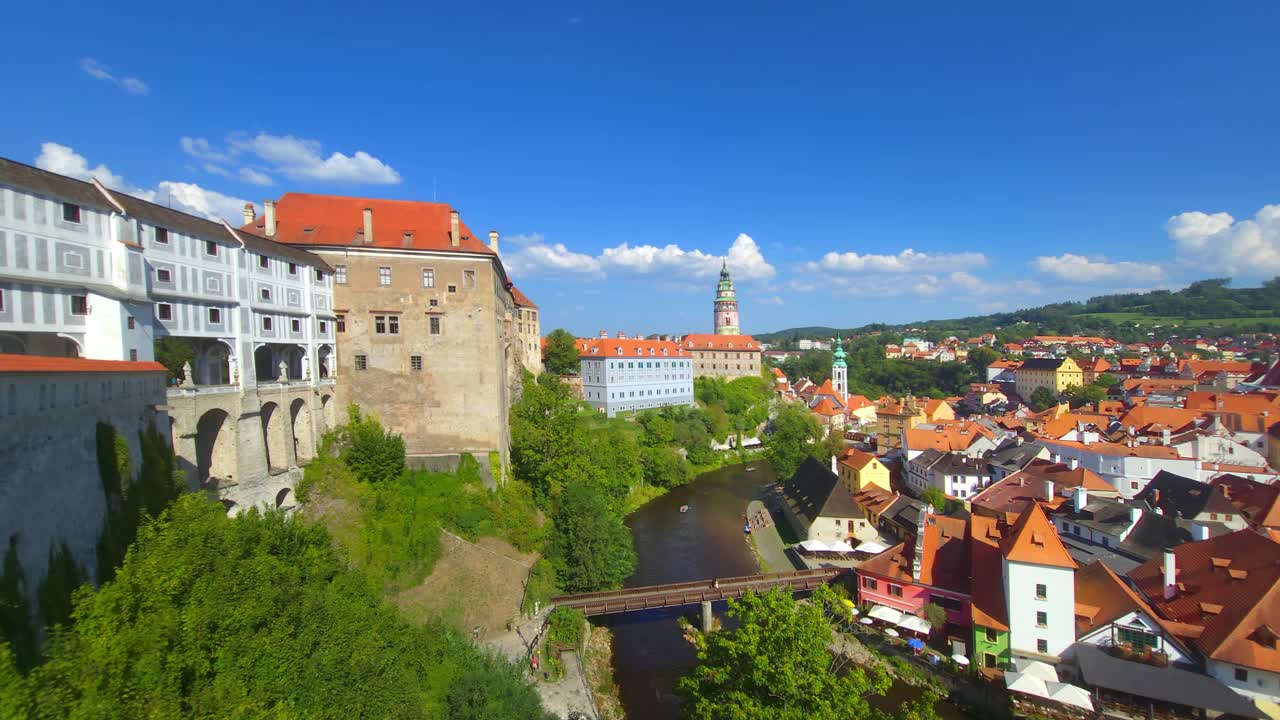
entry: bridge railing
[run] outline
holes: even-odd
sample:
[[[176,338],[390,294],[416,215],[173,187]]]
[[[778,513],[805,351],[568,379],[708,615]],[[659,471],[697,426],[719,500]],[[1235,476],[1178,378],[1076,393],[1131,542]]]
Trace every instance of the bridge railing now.
[[[712,589],[712,579],[688,582],[628,588],[618,590],[560,596],[553,598],[552,602],[559,604],[571,602],[576,603],[597,600],[606,600],[650,594]],[[757,585],[762,583],[777,582],[810,578],[830,578],[842,571],[836,568],[820,568],[787,572],[719,578],[719,589],[729,588],[742,585]]]

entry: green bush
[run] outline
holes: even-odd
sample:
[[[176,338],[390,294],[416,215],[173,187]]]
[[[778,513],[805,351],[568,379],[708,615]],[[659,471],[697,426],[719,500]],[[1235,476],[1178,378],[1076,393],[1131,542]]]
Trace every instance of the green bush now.
[[[526,613],[533,613],[536,606],[545,606],[547,602],[559,592],[557,585],[554,566],[547,559],[538,559],[529,570],[522,611]]]
[[[35,630],[25,592],[25,577],[18,555],[18,539],[16,534],[10,537],[0,577],[0,649],[9,643],[8,653],[16,671],[26,672],[38,660],[38,649]],[[0,658],[0,678],[4,672],[4,658]],[[1,712],[0,717],[8,717]]]
[[[549,614],[548,619],[547,639],[549,643],[571,646],[575,648],[580,648],[584,639],[583,630],[585,623],[585,617],[582,611],[570,608],[558,607]]]
[[[554,517],[553,531],[546,555],[555,567],[557,578],[563,590],[570,593],[597,591],[616,587],[634,571],[636,560],[631,534],[618,515],[612,513],[606,501],[586,485],[573,485],[561,495]]]
[[[373,415],[362,415],[359,407],[353,404],[348,409],[348,423],[345,428],[345,449],[343,453],[343,461],[362,481],[374,483],[398,477],[406,471],[405,445],[402,437],[384,430],[379,420]]]

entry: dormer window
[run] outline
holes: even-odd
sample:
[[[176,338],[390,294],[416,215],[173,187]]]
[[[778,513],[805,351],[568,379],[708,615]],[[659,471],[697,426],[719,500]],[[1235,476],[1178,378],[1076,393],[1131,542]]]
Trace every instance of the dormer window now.
[[[258,255],[258,264],[260,268],[265,269],[269,268],[269,260],[268,256],[262,255]]]

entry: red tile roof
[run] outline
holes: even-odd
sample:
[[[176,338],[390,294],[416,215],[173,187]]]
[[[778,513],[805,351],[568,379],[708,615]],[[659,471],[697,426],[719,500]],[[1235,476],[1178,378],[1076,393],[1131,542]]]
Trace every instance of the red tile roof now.
[[[688,334],[680,342],[686,349],[695,350],[760,350],[760,345],[752,336],[748,335]]]
[[[971,587],[971,609],[973,623],[978,626],[1000,630],[1008,630],[1006,605],[1003,588],[1002,567],[1002,558],[999,545],[1001,536],[1001,523],[995,518],[973,515],[970,519],[970,564],[972,580]]]
[[[79,372],[88,373],[111,372],[166,372],[165,366],[156,362],[98,360],[79,358],[50,357],[27,355],[0,354],[0,373],[70,373]]]
[[[831,398],[823,397],[819,403],[811,409],[812,413],[829,417],[843,415],[843,410],[829,399]]]
[[[670,341],[608,338],[610,339],[587,339],[578,341],[581,357],[651,357],[655,358],[670,357],[685,357],[682,348]]]
[[[1181,545],[1174,549],[1176,570],[1177,591],[1171,599],[1164,600],[1163,557],[1155,557],[1130,572],[1129,576],[1154,608],[1164,619],[1204,628],[1192,642],[1202,653],[1215,660],[1280,672],[1280,651],[1275,643],[1258,642],[1267,631],[1280,628],[1280,544],[1271,536],[1245,529],[1233,533]]]
[[[975,512],[1001,517],[1008,513],[1022,514],[1030,505],[1043,503],[1054,509],[1066,501],[1066,492],[1082,486],[1088,491],[1116,495],[1115,489],[1093,471],[1080,467],[1072,469],[1067,465],[1036,457],[1023,469],[987,487],[971,498],[971,505]],[[1045,481],[1052,482],[1054,495],[1052,500],[1045,500]]]
[[[1075,569],[1077,566],[1058,536],[1056,529],[1038,504],[1032,503],[1025,509],[1002,542],[1001,547],[1004,557],[1010,561]]]
[[[293,245],[313,246],[371,247],[402,250],[406,249],[494,254],[484,241],[474,235],[464,222],[460,222],[460,245],[456,248],[451,245],[451,206],[444,203],[323,195],[291,192],[283,195],[276,203],[276,233],[269,239]],[[363,236],[363,210],[372,209],[373,242],[368,244]],[[265,235],[264,217],[260,216],[243,229]]]
[[[847,465],[853,469],[860,470],[865,467],[871,462],[877,460],[875,455],[853,448],[848,448],[840,455],[840,463]]]
[[[528,297],[515,286],[511,284],[510,289],[515,304],[519,307],[536,309],[539,307],[531,301]]]
[[[1133,447],[1118,443],[1106,442],[1092,442],[1085,444],[1080,442],[1044,438],[1038,441],[1052,450],[1055,446],[1078,449],[1102,455],[1143,457],[1159,459],[1183,459],[1174,447],[1151,445],[1137,445]]]
[[[968,594],[970,589],[965,520],[943,516],[930,516],[924,528],[920,579],[919,584],[951,590],[959,593]],[[860,564],[857,569],[907,583],[914,583],[912,575],[916,538],[908,535],[906,541]]]

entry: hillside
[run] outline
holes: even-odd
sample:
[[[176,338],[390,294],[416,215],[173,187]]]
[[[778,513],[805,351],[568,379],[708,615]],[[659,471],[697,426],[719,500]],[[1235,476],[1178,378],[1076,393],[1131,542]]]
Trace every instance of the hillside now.
[[[1229,279],[1212,279],[1200,281],[1178,291],[1167,290],[1098,296],[1083,302],[1066,302],[1002,313],[945,320],[931,320],[893,325],[871,324],[853,328],[801,327],[754,335],[761,342],[786,342],[805,337],[820,338],[880,331],[893,333],[911,329],[933,334],[974,335],[998,330],[1003,339],[1028,336],[1034,334],[1106,334],[1123,341],[1144,337],[1158,327],[1169,331],[1174,327],[1191,329],[1195,333],[1211,336],[1245,332],[1280,330],[1280,278],[1275,278],[1256,288],[1231,288]]]

